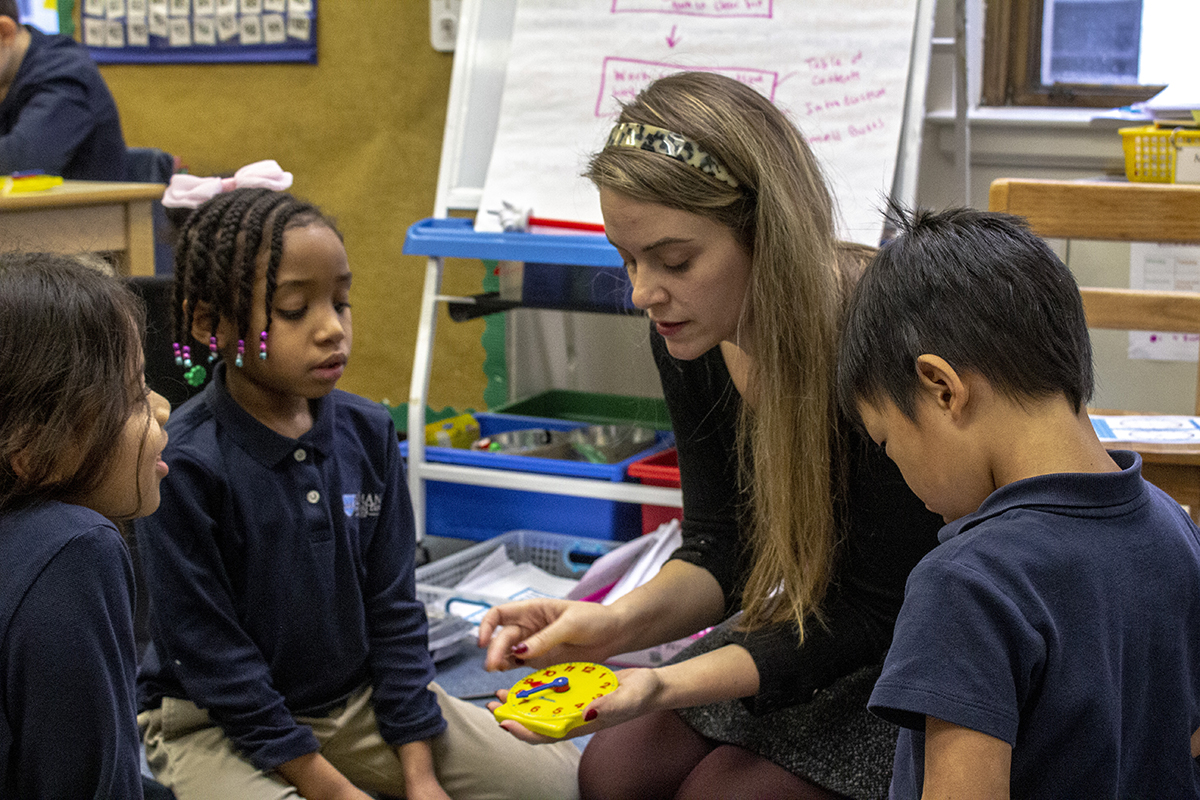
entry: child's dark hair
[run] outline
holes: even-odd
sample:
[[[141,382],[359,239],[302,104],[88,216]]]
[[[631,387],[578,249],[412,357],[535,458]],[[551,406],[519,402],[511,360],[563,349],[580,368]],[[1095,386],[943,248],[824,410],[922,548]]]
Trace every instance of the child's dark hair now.
[[[140,381],[144,308],[126,284],[66,255],[38,253],[2,253],[0,261],[0,512],[37,500],[68,500],[95,488],[103,480],[127,420],[139,404],[147,403]]]
[[[862,276],[849,305],[841,340],[837,379],[838,398],[844,412],[856,419],[859,400],[874,404],[889,398],[908,418],[916,420],[917,356],[928,353],[942,357],[956,370],[978,374],[1004,395],[1017,401],[1063,394],[1078,413],[1090,398],[1093,390],[1092,351],[1079,291],[1073,275],[1043,240],[1033,234],[1021,217],[956,208],[939,213],[906,209],[892,202],[887,215],[898,236],[883,246]]]
[[[287,193],[257,188],[233,190],[216,196],[191,212],[179,233],[175,255],[174,313],[176,342],[185,345],[191,341],[194,312],[198,302],[208,303],[212,310],[212,336],[222,318],[233,320],[240,339],[246,340],[249,332],[252,298],[256,275],[257,258],[264,246],[269,248],[266,276],[266,332],[270,329],[276,275],[282,254],[284,231],[317,223],[325,225],[341,237],[335,223],[316,207]]]
[[[7,16],[11,18],[15,21],[20,21],[18,5],[16,0],[0,0],[0,16]]]

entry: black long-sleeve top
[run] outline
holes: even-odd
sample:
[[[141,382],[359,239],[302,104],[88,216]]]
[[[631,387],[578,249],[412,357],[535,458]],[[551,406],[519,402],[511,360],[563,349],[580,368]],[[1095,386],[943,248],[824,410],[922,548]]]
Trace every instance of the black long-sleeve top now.
[[[849,425],[845,435],[848,469],[845,506],[840,516],[845,527],[831,584],[822,607],[826,624],[808,624],[802,646],[796,623],[776,624],[735,635],[754,660],[760,676],[759,694],[744,701],[751,712],[759,714],[808,701],[816,691],[866,665],[880,662],[889,645],[909,572],[926,553],[937,545],[937,532],[943,524],[907,487],[900,473],[882,449]],[[672,557],[706,568],[720,584],[730,613],[740,608],[742,590],[752,564],[743,521],[748,499],[739,494],[736,424],[741,402],[718,347],[691,361],[677,360],[668,353],[663,338],[651,330],[651,343],[676,437],[684,506],[683,545]]]

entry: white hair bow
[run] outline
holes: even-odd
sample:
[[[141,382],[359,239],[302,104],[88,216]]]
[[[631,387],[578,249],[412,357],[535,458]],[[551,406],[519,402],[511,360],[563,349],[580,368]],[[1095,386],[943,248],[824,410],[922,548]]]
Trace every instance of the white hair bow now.
[[[221,193],[240,188],[265,188],[277,191],[287,190],[293,183],[293,173],[283,171],[275,160],[264,160],[241,167],[231,178],[200,177],[182,173],[173,175],[162,200],[163,206],[174,208],[196,208]]]

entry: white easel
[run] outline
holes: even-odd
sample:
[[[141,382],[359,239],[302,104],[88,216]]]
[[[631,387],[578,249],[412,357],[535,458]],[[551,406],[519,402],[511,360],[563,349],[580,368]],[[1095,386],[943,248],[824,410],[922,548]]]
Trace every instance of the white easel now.
[[[462,0],[433,217],[444,218],[457,211],[478,211],[498,120],[517,0]],[[408,482],[413,505],[418,541],[425,535],[426,515],[425,480],[432,480],[653,505],[682,507],[682,495],[679,489],[434,463],[425,460],[424,427],[436,324],[436,303],[465,299],[440,295],[444,258],[431,255],[427,263],[408,405]],[[892,195],[910,204],[914,198],[932,40],[934,0],[918,0],[904,115]]]

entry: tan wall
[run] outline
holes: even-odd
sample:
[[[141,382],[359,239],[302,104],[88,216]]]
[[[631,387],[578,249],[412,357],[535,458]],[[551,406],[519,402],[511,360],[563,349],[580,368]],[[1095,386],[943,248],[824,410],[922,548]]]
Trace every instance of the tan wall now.
[[[430,44],[427,0],[326,0],[319,4],[317,65],[110,65],[101,68],[118,104],[128,145],[159,147],[180,157],[194,174],[218,174],[260,159],[273,158],[296,176],[293,192],[314,202],[336,218],[344,234],[354,276],[352,299],[355,337],[351,361],[341,388],[396,405],[407,400],[425,259],[400,254],[408,225],[432,213],[453,56],[434,51]],[[441,310],[430,405],[483,408],[482,321],[452,324]],[[483,270],[469,267],[454,271],[461,285],[446,284],[447,292],[477,293]]]

